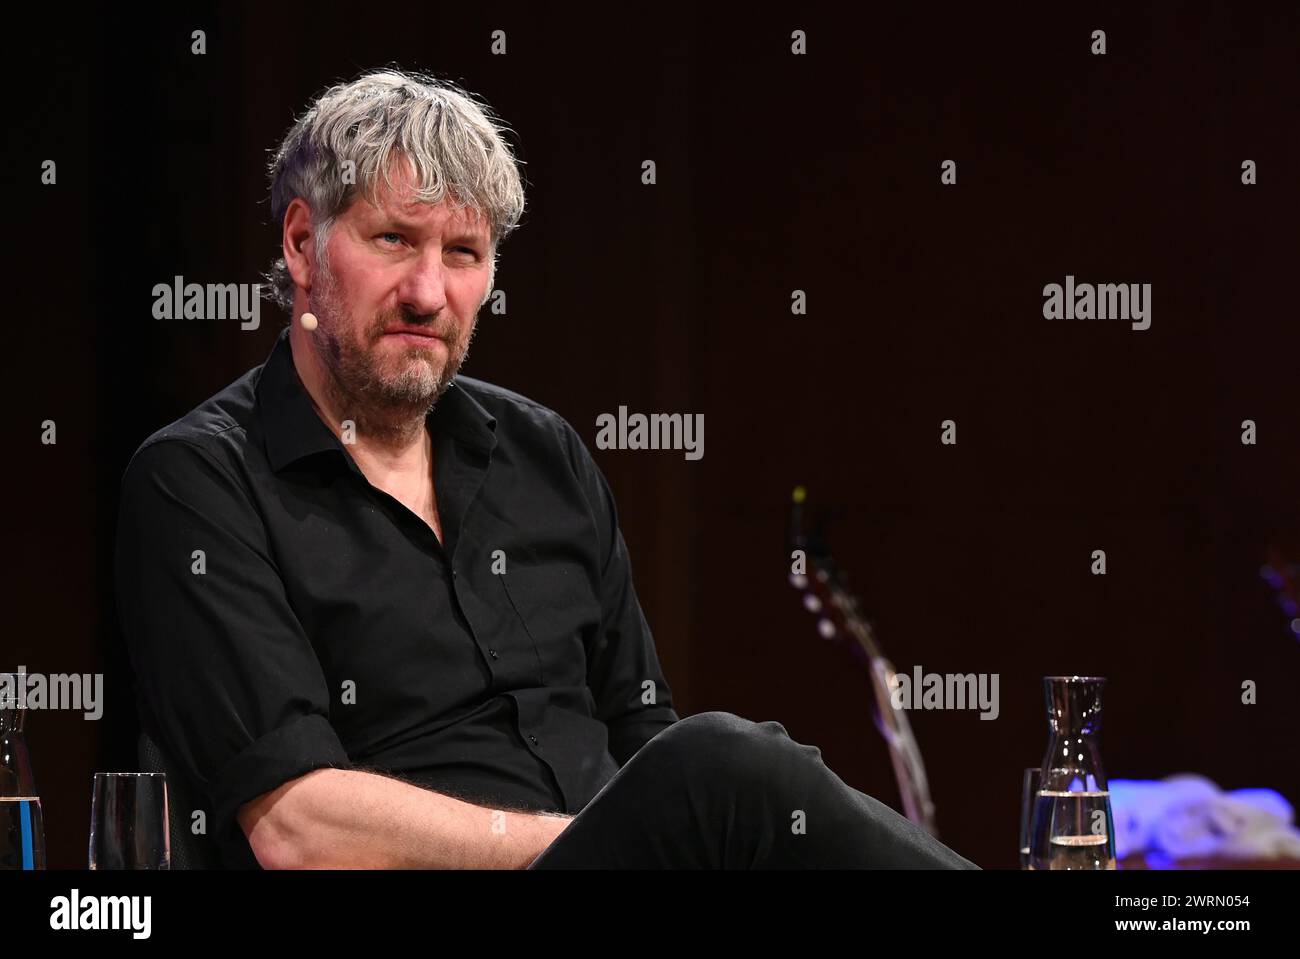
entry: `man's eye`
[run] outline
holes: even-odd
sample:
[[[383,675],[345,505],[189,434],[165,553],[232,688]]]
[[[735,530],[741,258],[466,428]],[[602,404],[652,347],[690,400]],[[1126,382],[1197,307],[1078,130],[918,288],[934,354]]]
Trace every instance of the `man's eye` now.
[[[392,237],[392,242],[400,242],[402,236],[398,233],[392,232],[387,232],[379,235],[381,239],[387,242]]]

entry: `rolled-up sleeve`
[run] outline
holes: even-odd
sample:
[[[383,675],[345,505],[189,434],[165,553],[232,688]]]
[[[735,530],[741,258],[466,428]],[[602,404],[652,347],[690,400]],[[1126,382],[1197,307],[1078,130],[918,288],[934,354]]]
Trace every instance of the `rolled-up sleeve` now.
[[[115,548],[115,588],[119,619],[143,708],[156,724],[161,747],[211,804],[209,833],[223,841],[240,834],[236,816],[241,805],[318,767],[350,768],[349,756],[329,720],[330,693],[321,664],[290,603],[268,546],[264,526],[245,486],[215,454],[188,439],[163,438],[144,446],[133,458],[123,476]]]
[[[610,753],[622,767],[646,742],[679,719],[673,706],[671,692],[661,669],[650,628],[639,603],[633,582],[632,567],[627,547],[619,526],[616,505],[607,480],[572,426],[564,422],[570,460],[592,512],[601,567],[600,585],[602,617],[599,633],[588,651],[588,683],[597,704],[597,715],[608,727]]]

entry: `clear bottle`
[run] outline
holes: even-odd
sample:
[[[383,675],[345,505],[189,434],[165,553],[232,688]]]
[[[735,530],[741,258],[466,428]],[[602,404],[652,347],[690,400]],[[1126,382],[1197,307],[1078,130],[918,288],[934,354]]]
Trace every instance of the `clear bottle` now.
[[[36,787],[23,730],[26,709],[24,692],[26,677],[25,673],[0,673],[0,870],[33,870],[46,868],[45,842],[40,800]]]
[[[1043,678],[1050,733],[1033,814],[1031,860],[1034,870],[1099,870],[1116,868],[1115,838],[1110,794],[1099,751],[1098,736],[1101,726],[1103,677],[1053,676]]]

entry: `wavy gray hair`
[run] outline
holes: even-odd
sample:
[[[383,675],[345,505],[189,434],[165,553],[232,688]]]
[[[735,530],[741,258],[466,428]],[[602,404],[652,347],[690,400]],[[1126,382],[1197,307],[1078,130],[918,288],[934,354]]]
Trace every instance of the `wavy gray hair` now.
[[[381,178],[391,189],[390,173],[396,161],[405,160],[414,173],[415,198],[435,206],[448,196],[458,210],[470,206],[490,226],[489,280],[483,302],[492,291],[498,245],[519,225],[526,202],[517,160],[490,108],[460,87],[429,75],[386,69],[365,74],[352,81],[332,86],[295,122],[275,154],[269,169],[272,215],[280,225],[293,198],[301,197],[311,208],[317,264],[326,266],[325,251],[333,224],[359,195],[376,203]],[[296,287],[282,255],[266,275],[270,299],[291,314]],[[346,161],[353,162],[354,184],[343,181]]]

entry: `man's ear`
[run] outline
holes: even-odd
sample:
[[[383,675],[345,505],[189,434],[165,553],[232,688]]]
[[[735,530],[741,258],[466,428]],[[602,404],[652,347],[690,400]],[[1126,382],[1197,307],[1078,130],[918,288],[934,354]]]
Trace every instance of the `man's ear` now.
[[[286,210],[282,230],[282,249],[288,271],[298,287],[310,291],[315,267],[314,232],[310,207],[301,197],[295,197]]]

